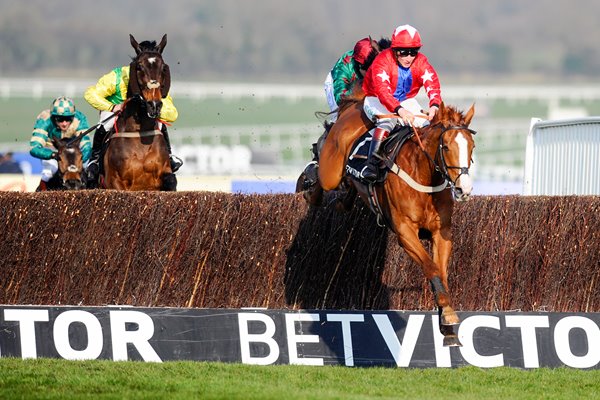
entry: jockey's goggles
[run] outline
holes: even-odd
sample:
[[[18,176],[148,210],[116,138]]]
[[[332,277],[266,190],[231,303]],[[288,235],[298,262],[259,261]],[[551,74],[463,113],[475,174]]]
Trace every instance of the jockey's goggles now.
[[[419,52],[420,48],[398,48],[394,50],[398,56],[404,57],[409,56],[416,57]]]
[[[55,116],[55,121],[59,123],[69,121],[67,122],[72,122],[73,120],[73,116]]]

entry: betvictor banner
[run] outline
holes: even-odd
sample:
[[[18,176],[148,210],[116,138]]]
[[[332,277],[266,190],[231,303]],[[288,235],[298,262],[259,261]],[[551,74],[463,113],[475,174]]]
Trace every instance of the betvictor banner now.
[[[0,310],[0,357],[135,360],[158,362],[180,360],[235,362],[260,365],[283,364],[412,367],[451,367],[469,365],[484,367],[510,366],[524,368],[569,366],[573,368],[600,369],[600,313],[571,314],[567,313],[512,312],[500,313],[460,312],[462,322],[457,332],[463,347],[445,348],[442,344],[443,338],[438,329],[438,315],[432,312],[309,310],[137,308],[121,307],[2,306]]]

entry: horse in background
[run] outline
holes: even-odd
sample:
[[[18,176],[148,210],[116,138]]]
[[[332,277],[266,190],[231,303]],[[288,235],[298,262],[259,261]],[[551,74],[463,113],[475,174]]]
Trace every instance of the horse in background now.
[[[131,34],[130,42],[137,55],[130,64],[130,73],[126,99],[115,123],[115,131],[111,134],[108,146],[104,156],[104,173],[100,180],[103,188],[133,191],[138,190],[159,190],[176,191],[177,181],[171,169],[166,142],[160,128],[159,118],[162,105],[162,98],[168,95],[170,87],[170,72],[169,67],[162,58],[162,53],[167,43],[166,33],[159,44],[153,49],[142,48]]]
[[[84,135],[80,135],[73,138],[64,138],[62,139],[52,138],[52,142],[58,153],[57,161],[58,163],[58,170],[54,176],[47,182],[47,190],[81,190],[86,188],[85,175],[83,172],[83,158],[80,146],[80,142]]]
[[[319,205],[323,198],[323,192],[344,188],[347,194],[337,205],[347,209],[352,206],[357,193],[383,223],[395,233],[400,244],[411,258],[421,267],[425,276],[430,282],[439,314],[439,328],[444,337],[444,346],[461,346],[453,327],[461,321],[452,307],[448,281],[448,268],[452,247],[452,216],[454,200],[463,201],[468,199],[473,187],[469,172],[474,144],[473,136],[475,132],[468,127],[475,113],[474,106],[465,114],[450,106],[441,105],[439,111],[429,125],[416,131],[402,142],[397,140],[398,135],[391,135],[386,141],[386,155],[383,161],[387,178],[374,184],[364,182],[354,175],[346,175],[348,159],[355,142],[375,125],[363,113],[362,99],[350,99],[343,105],[338,119],[329,132],[319,156],[318,181],[303,194],[305,198],[311,205]],[[432,255],[428,253],[419,239],[428,237],[432,243]]]

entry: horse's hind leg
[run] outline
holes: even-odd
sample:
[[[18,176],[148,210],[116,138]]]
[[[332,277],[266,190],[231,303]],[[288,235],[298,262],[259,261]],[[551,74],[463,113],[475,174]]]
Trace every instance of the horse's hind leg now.
[[[176,191],[177,185],[177,179],[175,174],[171,173],[167,174],[166,173],[163,177],[161,190],[166,191]]]
[[[357,191],[354,185],[350,184],[346,192],[341,199],[337,199],[336,210],[346,212],[351,210],[357,196]]]
[[[318,181],[315,185],[309,189],[303,192],[303,196],[307,203],[314,206],[321,206],[323,203],[324,192],[321,186]]]

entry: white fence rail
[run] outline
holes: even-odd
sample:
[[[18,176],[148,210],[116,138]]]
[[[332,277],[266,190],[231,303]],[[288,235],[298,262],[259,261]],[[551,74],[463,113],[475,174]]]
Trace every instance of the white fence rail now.
[[[600,195],[600,139],[600,117],[548,121],[532,120],[530,132],[527,137],[524,194],[529,195]]]
[[[294,124],[243,126],[203,127],[188,129],[173,128],[172,140],[175,147],[194,144],[228,146],[243,145],[251,149],[254,161],[258,159],[269,168],[281,167],[291,169],[300,168],[311,159],[310,147],[323,131],[317,122],[313,124]],[[485,111],[478,114],[472,127],[477,130],[474,173],[479,179],[493,181],[522,181],[524,174],[526,140],[530,122],[529,118],[513,120],[487,118]],[[577,87],[549,86],[518,85],[512,86],[445,85],[443,92],[447,102],[465,108],[475,101],[483,111],[487,101],[504,100],[508,103],[534,100],[548,103],[549,110],[557,108],[561,101],[600,101],[600,85],[590,85]],[[248,97],[259,100],[281,98],[291,101],[306,99],[323,99],[323,89],[321,85],[190,82],[174,81],[172,87],[173,94],[179,98],[202,99],[210,98],[233,99]],[[87,87],[95,83],[92,79],[14,78],[0,78],[0,98],[46,98],[61,94],[73,97],[80,97]],[[14,144],[8,143],[5,147],[16,150]]]
[[[498,85],[444,85],[443,90],[444,98],[453,103],[495,100],[519,101],[538,100],[549,103],[556,100],[583,101],[600,100],[600,85],[569,86],[568,90],[563,86],[533,85],[516,85],[512,86]],[[234,83],[194,82],[174,81],[172,85],[172,92],[179,97],[188,97],[194,99],[215,98],[233,98],[250,97],[258,99],[279,98],[286,98],[292,100],[307,98],[323,99],[323,85]],[[87,87],[95,83],[95,79],[20,78],[0,78],[0,97],[4,98],[17,97],[38,98],[55,96],[61,94],[73,97],[80,97]]]
[[[311,158],[310,145],[315,142],[322,132],[322,127],[317,123],[314,124],[292,124],[241,126],[203,127],[188,129],[174,129],[171,138],[176,151],[178,146],[190,145],[231,146],[244,145],[251,149],[255,162],[258,158],[261,164],[285,165],[293,169],[302,168]],[[525,155],[525,146],[529,124],[529,120],[479,119],[471,125],[478,132],[475,138],[476,147],[474,159],[473,173],[478,179],[494,181],[522,181]]]

